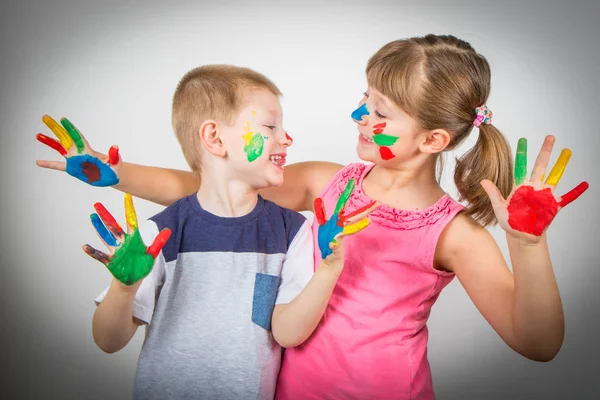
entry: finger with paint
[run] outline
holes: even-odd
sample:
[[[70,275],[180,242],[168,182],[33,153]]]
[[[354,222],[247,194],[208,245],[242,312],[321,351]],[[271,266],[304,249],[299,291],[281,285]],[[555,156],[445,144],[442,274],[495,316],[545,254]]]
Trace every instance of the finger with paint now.
[[[37,140],[58,152],[66,159],[66,163],[59,163],[43,162],[39,165],[58,170],[64,170],[70,175],[84,182],[94,186],[111,186],[117,184],[119,180],[114,168],[119,162],[119,154],[117,146],[112,146],[109,150],[108,162],[104,162],[94,155],[91,154],[92,152],[83,136],[68,119],[64,118],[58,123],[47,114],[41,119],[55,135],[59,140],[57,141],[40,133],[36,136]]]
[[[92,222],[102,240],[110,247],[114,247],[114,254],[108,255],[88,245],[83,246],[83,250],[93,258],[101,262],[106,266],[113,276],[124,284],[130,286],[147,276],[153,267],[154,261],[172,233],[168,228],[163,229],[154,240],[152,245],[148,247],[144,244],[138,229],[137,219],[130,194],[125,194],[125,211],[128,228],[128,233],[124,233],[122,229],[111,214],[107,211],[101,203],[94,204],[97,214],[92,214]]]
[[[327,221],[323,200],[320,198],[315,199],[314,208],[316,217],[319,225],[318,234],[318,243],[323,260],[332,253],[330,243],[336,243],[335,239],[341,235],[345,236],[357,233],[364,229],[369,225],[370,221],[366,216],[380,206],[377,202],[373,202],[347,215],[344,212],[344,208],[355,186],[355,180],[351,179],[338,199],[335,209],[331,218]]]

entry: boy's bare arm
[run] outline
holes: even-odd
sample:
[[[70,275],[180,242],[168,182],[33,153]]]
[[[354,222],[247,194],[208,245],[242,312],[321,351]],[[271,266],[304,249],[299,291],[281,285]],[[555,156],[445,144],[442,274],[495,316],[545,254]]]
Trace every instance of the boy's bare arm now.
[[[119,172],[119,183],[114,186],[118,190],[149,201],[166,206],[171,204],[181,198],[197,192],[200,186],[200,175],[194,172],[139,165],[125,162],[121,162]]]
[[[137,330],[138,326],[143,322],[133,317],[133,306],[136,292],[140,284],[130,287],[124,285],[116,279],[114,279],[106,295],[95,311],[92,324],[93,338],[98,347],[107,353],[113,353],[120,350],[127,345]]]

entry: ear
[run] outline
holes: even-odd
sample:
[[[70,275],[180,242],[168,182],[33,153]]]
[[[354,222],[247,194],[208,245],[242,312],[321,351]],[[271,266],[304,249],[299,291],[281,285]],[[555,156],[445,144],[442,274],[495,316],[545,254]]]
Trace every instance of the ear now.
[[[450,142],[451,138],[449,132],[443,129],[433,129],[435,130],[428,131],[424,133],[423,140],[419,147],[421,152],[429,154],[440,153],[447,147]]]
[[[205,149],[210,153],[218,157],[223,157],[226,152],[226,148],[220,136],[220,127],[217,121],[211,120],[206,120],[201,124],[199,131],[200,140]]]

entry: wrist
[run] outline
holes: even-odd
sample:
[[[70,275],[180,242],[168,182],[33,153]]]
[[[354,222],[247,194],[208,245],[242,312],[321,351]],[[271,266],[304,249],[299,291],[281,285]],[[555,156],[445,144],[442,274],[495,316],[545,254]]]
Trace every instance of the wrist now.
[[[330,276],[336,279],[340,276],[343,269],[343,262],[337,261],[329,263],[325,260],[321,260],[319,267],[315,273],[325,274]]]

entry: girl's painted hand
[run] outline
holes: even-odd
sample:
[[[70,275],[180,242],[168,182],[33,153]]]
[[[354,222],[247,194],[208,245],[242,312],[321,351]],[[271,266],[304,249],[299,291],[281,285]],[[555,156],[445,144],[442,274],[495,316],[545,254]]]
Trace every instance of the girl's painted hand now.
[[[321,198],[316,198],[314,204],[314,211],[319,225],[318,234],[318,242],[321,253],[323,259],[326,259],[332,252],[332,247],[339,246],[338,241],[341,237],[354,234],[361,231],[369,225],[370,221],[367,216],[381,205],[377,202],[373,202],[347,215],[344,214],[344,208],[355,186],[355,180],[351,179],[342,193],[339,198],[334,212],[330,219],[327,221],[324,205]]]
[[[36,135],[37,140],[57,151],[65,158],[66,162],[38,160],[37,165],[44,168],[66,171],[70,175],[88,184],[95,186],[113,186],[119,182],[118,171],[120,160],[118,146],[112,146],[109,150],[109,156],[97,152],[92,149],[83,135],[65,118],[61,119],[59,124],[49,116],[45,115],[42,120],[56,136],[60,140],[57,141],[40,133]]]
[[[110,255],[97,250],[89,245],[84,245],[83,250],[93,258],[103,263],[115,278],[127,286],[133,286],[149,274],[153,266],[155,259],[171,235],[170,229],[166,228],[159,233],[151,246],[147,247],[143,242],[139,232],[136,214],[130,194],[125,194],[125,210],[128,232],[124,232],[114,218],[101,203],[93,204],[96,212],[90,216],[92,223],[100,237],[110,251]]]
[[[495,214],[501,227],[508,233],[518,238],[535,243],[539,241],[541,237],[560,209],[572,202],[587,190],[589,186],[587,182],[583,182],[567,193],[557,198],[554,194],[554,190],[560,179],[571,156],[571,150],[563,149],[553,168],[545,181],[543,180],[555,140],[553,136],[546,137],[535,163],[530,179],[526,179],[527,171],[527,140],[523,137],[518,142],[514,173],[515,186],[508,198],[504,199],[495,185],[488,180],[483,180],[481,184],[491,200]]]

